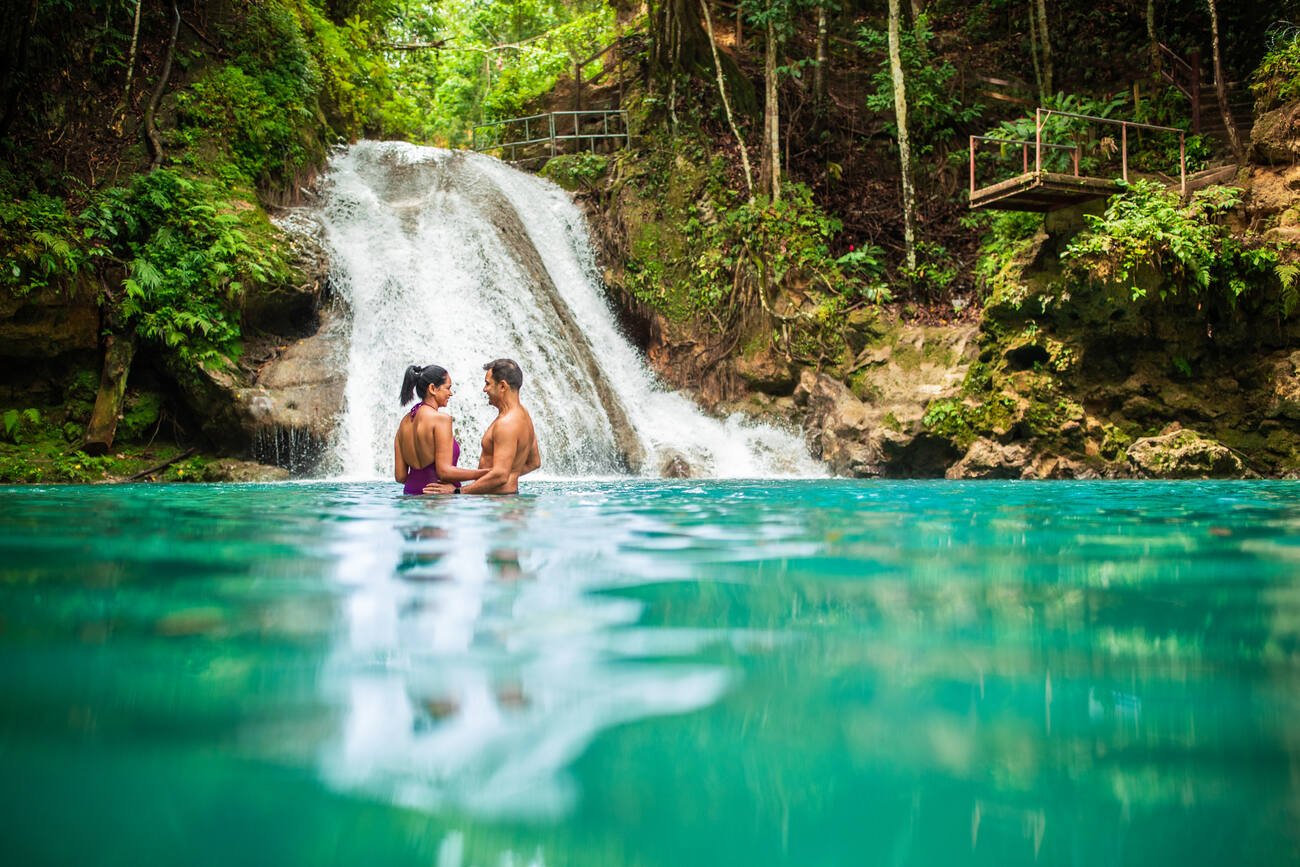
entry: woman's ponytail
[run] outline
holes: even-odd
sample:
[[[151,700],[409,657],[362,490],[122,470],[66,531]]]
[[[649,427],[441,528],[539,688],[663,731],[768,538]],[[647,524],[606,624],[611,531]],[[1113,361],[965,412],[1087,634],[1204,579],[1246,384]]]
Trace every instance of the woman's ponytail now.
[[[423,368],[419,365],[412,365],[407,368],[403,377],[399,398],[400,404],[404,406],[412,400],[415,395],[416,387],[419,381]]]
[[[440,366],[436,365],[421,366],[417,365],[410,365],[405,371],[399,396],[400,402],[403,407],[414,398],[425,399],[427,390],[429,386],[439,387],[448,380],[448,372]]]

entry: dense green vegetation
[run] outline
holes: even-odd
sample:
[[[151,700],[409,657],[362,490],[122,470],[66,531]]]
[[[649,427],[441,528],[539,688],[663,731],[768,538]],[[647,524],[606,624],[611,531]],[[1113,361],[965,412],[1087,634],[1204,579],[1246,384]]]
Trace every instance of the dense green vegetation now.
[[[1040,215],[970,213],[966,205],[968,136],[1033,140],[1032,107],[1189,129],[1191,103],[1156,74],[1147,24],[1177,55],[1200,50],[1207,79],[1212,61],[1204,0],[1163,0],[1151,7],[1114,0],[1053,2],[1045,23],[1020,0],[903,2],[897,44],[909,121],[899,127],[885,3],[749,0],[741,6],[655,0],[642,9],[601,0],[194,0],[176,7],[125,0],[39,0],[0,31],[0,289],[7,310],[62,301],[97,304],[100,332],[130,339],[146,378],[162,371],[233,370],[263,325],[249,314],[258,298],[303,281],[291,252],[265,210],[297,199],[337,145],[365,136],[465,147],[482,125],[528,113],[622,103],[633,138],[621,151],[567,154],[546,164],[543,173],[585,197],[607,222],[614,288],[711,345],[718,356],[763,354],[849,376],[866,348],[844,323],[888,304],[901,319],[940,324],[989,315],[984,336],[1002,351],[1024,342],[1039,347],[1033,404],[1051,412],[1009,408],[996,365],[976,366],[963,403],[936,403],[926,422],[958,443],[1011,424],[1038,431],[1076,415],[1058,380],[1071,370],[1069,341],[1048,313],[1103,297],[1127,316],[1148,316],[1159,305],[1207,318],[1292,317],[1298,297],[1294,251],[1277,237],[1281,219],[1253,220],[1239,186],[1210,187],[1184,202],[1169,187],[1180,153],[1176,134],[1132,131],[1125,142],[1133,182],[1064,242],[1046,241]],[[1296,3],[1262,9],[1219,5],[1225,77],[1248,84],[1259,113],[1300,99]],[[10,372],[3,435],[10,448],[41,441],[75,449],[93,405],[98,363],[69,351],[54,367]],[[1052,114],[1043,137],[1075,149],[1046,151],[1046,169],[1118,175],[1118,128]],[[128,388],[119,428],[122,442],[143,440],[131,408],[150,393],[160,416],[184,416],[167,378]],[[981,184],[1022,171],[1022,147],[988,144],[977,152]],[[1208,131],[1185,140],[1190,171],[1231,158],[1225,135]],[[916,238],[906,237],[902,169],[914,176]],[[89,381],[91,396],[61,402],[48,382]],[[993,321],[1009,308],[1019,311],[1014,324]]]

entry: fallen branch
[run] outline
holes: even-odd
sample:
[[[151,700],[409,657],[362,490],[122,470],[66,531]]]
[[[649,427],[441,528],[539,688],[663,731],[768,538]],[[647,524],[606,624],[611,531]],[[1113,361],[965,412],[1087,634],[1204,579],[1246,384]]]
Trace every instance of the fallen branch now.
[[[197,452],[197,447],[191,447],[185,451],[157,465],[141,471],[133,475],[120,480],[122,482],[128,482],[137,481],[145,477],[165,469],[173,464],[191,456]]]

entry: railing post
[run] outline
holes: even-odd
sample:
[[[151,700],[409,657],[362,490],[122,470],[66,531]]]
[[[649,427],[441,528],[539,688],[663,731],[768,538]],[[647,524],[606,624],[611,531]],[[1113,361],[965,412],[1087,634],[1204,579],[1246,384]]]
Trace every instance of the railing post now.
[[[1035,113],[1035,174],[1041,173],[1041,147],[1042,125],[1042,108],[1036,108]]]
[[[549,129],[549,135],[551,147],[551,154],[553,158],[557,153],[557,144],[556,139],[554,113],[548,113]]]
[[[1186,160],[1185,139],[1185,133],[1180,130],[1180,178],[1181,198],[1185,201],[1187,197]]]
[[[1121,123],[1121,144],[1122,166],[1122,179],[1127,183],[1127,123]]]
[[[1079,178],[1080,174],[1080,149],[1077,143],[1072,152],[1074,176]]]
[[[976,172],[975,153],[975,136],[969,136],[969,174],[970,196],[972,199],[976,190],[975,177]]]
[[[1022,145],[1022,173],[1028,173],[1028,143]]]

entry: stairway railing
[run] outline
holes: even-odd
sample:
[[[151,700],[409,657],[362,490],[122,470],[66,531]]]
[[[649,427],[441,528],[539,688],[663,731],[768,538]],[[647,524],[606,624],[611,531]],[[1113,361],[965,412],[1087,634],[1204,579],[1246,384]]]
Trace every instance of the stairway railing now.
[[[507,119],[473,127],[471,148],[477,152],[509,149],[514,161],[520,148],[538,145],[549,145],[549,156],[558,156],[565,142],[578,142],[577,149],[581,149],[584,141],[594,150],[596,142],[605,140],[620,141],[626,145],[630,138],[627,123],[627,112],[623,109],[599,109],[580,111],[559,111]]]

